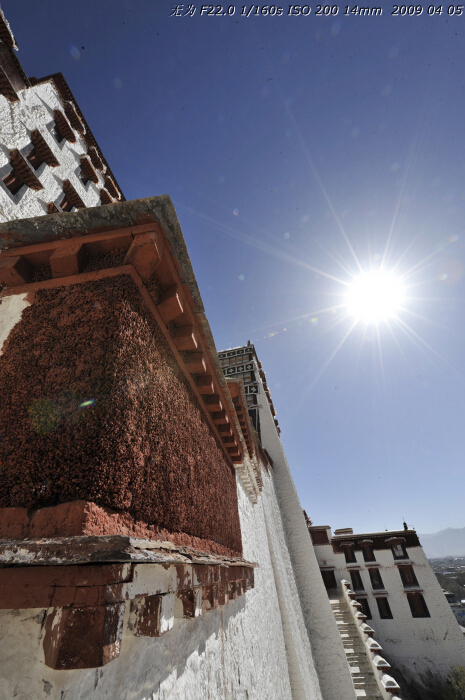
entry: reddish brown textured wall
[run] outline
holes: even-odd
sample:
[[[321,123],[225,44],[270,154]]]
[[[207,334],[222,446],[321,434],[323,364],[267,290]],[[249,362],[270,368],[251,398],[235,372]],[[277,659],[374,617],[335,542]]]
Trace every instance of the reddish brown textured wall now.
[[[241,540],[234,472],[227,463],[196,398],[178,366],[162,334],[130,278],[124,275],[86,284],[36,292],[34,304],[24,310],[22,318],[9,335],[0,358],[0,394],[3,400],[0,415],[0,506],[34,508],[84,499],[128,515],[156,528],[208,540],[241,554]]]

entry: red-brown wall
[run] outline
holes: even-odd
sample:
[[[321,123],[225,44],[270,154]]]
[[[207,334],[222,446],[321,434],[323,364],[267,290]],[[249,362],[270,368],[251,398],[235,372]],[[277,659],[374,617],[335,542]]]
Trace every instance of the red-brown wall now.
[[[0,432],[0,506],[34,508],[85,499],[160,528],[213,542],[240,554],[241,542],[235,479],[194,395],[130,276],[119,276],[65,288],[39,291],[6,341],[0,361]]]

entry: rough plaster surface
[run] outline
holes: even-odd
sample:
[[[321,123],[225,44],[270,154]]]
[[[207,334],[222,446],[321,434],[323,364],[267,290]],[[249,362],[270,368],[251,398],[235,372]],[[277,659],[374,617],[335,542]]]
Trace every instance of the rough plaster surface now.
[[[2,347],[12,328],[20,321],[23,310],[31,304],[27,300],[27,294],[20,294],[0,300],[0,356],[2,353]]]
[[[98,190],[104,186],[104,178],[98,170],[99,185],[89,182],[85,186],[79,177],[80,169],[79,158],[87,153],[86,145],[80,135],[76,132],[76,143],[70,143],[65,139],[58,143],[51,132],[54,122],[53,109],[64,110],[55,86],[50,81],[19,91],[19,101],[11,103],[4,97],[0,97],[0,122],[2,126],[0,140],[0,221],[7,221],[24,217],[40,216],[47,213],[46,204],[52,202],[59,205],[64,196],[62,184],[63,180],[69,180],[87,207],[94,207],[100,204],[100,195]],[[44,188],[36,192],[26,186],[21,187],[17,194],[12,195],[1,180],[11,169],[8,155],[10,150],[17,149],[25,156],[32,148],[30,133],[38,128],[60,165],[54,168],[43,163],[35,172]]]
[[[300,697],[316,700],[322,698],[310,677],[315,674],[310,656],[306,657],[307,674],[302,670],[304,680],[309,681],[303,697],[291,693],[287,657],[279,604],[272,563],[272,556],[278,561],[283,578],[283,587],[289,610],[298,606],[296,595],[285,579],[292,576],[283,548],[284,541],[279,519],[271,526],[272,534],[268,539],[266,522],[275,516],[277,506],[271,477],[263,473],[265,485],[260,502],[254,507],[237,479],[238,498],[245,556],[259,563],[255,571],[255,587],[223,608],[209,612],[195,619],[179,621],[174,628],[159,638],[123,636],[120,656],[102,668],[82,671],[54,671],[44,665],[42,645],[43,610],[5,611],[0,616],[0,697],[15,697],[19,700],[84,700],[91,697],[96,700],[166,700],[176,698],[187,700],[293,700]],[[307,650],[301,641],[298,652],[303,660]],[[294,639],[298,645],[299,632]],[[270,554],[270,540],[273,550]]]
[[[299,613],[302,617],[310,643],[311,652],[323,699],[328,700],[355,700],[355,693],[344,649],[342,643],[323,583],[318,564],[286,457],[268,404],[265,402],[260,414],[262,443],[273,460],[273,472],[277,503],[282,521],[285,543],[293,573],[300,604]],[[296,672],[295,683],[297,688],[301,682]],[[296,625],[294,621],[291,625],[292,633],[296,633]]]
[[[413,618],[402,581],[391,550],[375,550],[375,555],[393,617],[389,620],[380,618],[367,567],[371,564],[364,561],[362,552],[355,552],[358,566],[372,616],[368,623],[375,631],[375,638],[384,650],[380,652],[394,667],[403,668],[414,675],[423,674],[428,670],[447,675],[452,665],[465,665],[465,639],[432,569],[421,547],[407,547],[408,560],[397,560],[399,564],[412,564],[413,568],[431,617],[427,618]],[[344,579],[350,581],[350,570],[342,553],[334,553],[331,545],[316,545],[315,550],[319,562],[324,566],[335,566],[334,576],[338,582]]]
[[[38,292],[8,336],[0,360],[0,392],[2,396],[0,455],[3,468],[0,474],[0,506],[34,508],[77,500],[88,500],[157,527],[216,542],[236,554],[242,551],[234,471],[230,468],[198,402],[130,277],[122,276],[81,285]]]

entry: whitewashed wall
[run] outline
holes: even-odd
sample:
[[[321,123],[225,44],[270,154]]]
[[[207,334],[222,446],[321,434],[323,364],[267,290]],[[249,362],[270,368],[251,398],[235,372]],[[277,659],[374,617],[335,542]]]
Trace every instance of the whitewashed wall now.
[[[78,671],[54,671],[45,666],[42,647],[41,610],[3,612],[0,617],[0,698],[16,697],[20,700],[80,699],[159,700],[178,698],[187,700],[322,700],[305,628],[271,476],[263,472],[264,488],[258,504],[253,506],[238,479],[238,494],[245,558],[260,564],[255,573],[255,588],[220,610],[212,611],[199,618],[179,621],[174,628],[160,638],[139,638],[123,636],[121,655],[102,669]],[[289,666],[295,685],[291,691]],[[340,700],[351,697],[350,693],[340,696]]]
[[[428,670],[445,675],[449,672],[452,665],[465,665],[465,639],[445,597],[433,571],[421,547],[407,547],[408,560],[397,560],[399,564],[412,562],[413,568],[431,617],[427,618],[413,618],[403,584],[391,550],[375,550],[376,564],[380,565],[379,569],[393,617],[392,619],[381,619],[373,592],[369,574],[361,552],[355,552],[372,617],[368,623],[375,631],[375,638],[383,648],[382,655],[400,669],[405,668],[409,672],[415,674],[423,674]],[[334,553],[331,545],[314,545],[319,563],[323,566],[336,566],[334,573],[339,586],[342,579],[351,580],[349,574],[351,566],[346,564],[344,553]]]
[[[308,653],[306,649],[308,644],[313,660],[313,664],[307,667],[307,674],[299,677],[296,672],[293,677],[291,668],[291,682],[296,689],[300,683],[308,684],[307,678],[309,673],[314,674],[313,665],[324,700],[355,700],[355,693],[346,656],[336,623],[322,579],[317,561],[300,503],[281,441],[276,430],[273,417],[267,401],[262,401],[260,420],[262,444],[273,459],[273,476],[276,494],[277,509],[274,518],[281,520],[284,538],[283,545],[289,559],[290,565],[288,572],[292,571],[292,585],[295,589],[297,614],[301,638],[306,637],[303,658],[298,656],[303,648],[300,644],[296,645],[296,657],[300,659],[299,668],[304,669]],[[293,626],[293,634],[297,634],[297,626]],[[307,632],[304,636],[303,626]]]
[[[97,206],[101,203],[99,191],[104,185],[102,174],[98,171],[99,185],[89,182],[84,186],[79,176],[80,168],[79,158],[87,153],[87,148],[79,133],[75,130],[76,142],[72,144],[65,139],[58,143],[50,131],[54,123],[53,109],[60,109],[63,113],[63,106],[56,89],[51,81],[18,91],[19,101],[11,103],[4,96],[0,97],[0,222],[23,218],[45,215],[47,203],[53,202],[58,206],[64,195],[62,184],[63,180],[69,180],[87,207]],[[17,194],[12,195],[3,182],[3,178],[10,172],[9,151],[16,148],[25,156],[32,148],[30,134],[34,129],[38,129],[59,162],[58,167],[52,167],[44,163],[34,172],[44,187],[44,190],[35,191],[23,185]]]

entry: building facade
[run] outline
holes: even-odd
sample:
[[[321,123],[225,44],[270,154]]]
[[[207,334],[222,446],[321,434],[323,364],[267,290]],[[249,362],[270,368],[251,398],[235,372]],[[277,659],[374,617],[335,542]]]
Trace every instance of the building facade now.
[[[61,73],[38,79],[34,77],[28,78],[16,56],[17,46],[4,14],[0,11],[0,221],[82,209],[125,199],[70,89]]]
[[[382,645],[384,655],[393,667],[419,678],[429,670],[445,677],[453,665],[465,665],[465,643],[462,633],[422,548],[416,532],[408,529],[382,532],[354,534],[351,528],[336,530],[333,535],[329,526],[311,526],[309,529],[323,580],[329,593],[339,588],[341,580],[347,580],[369,624],[375,631],[376,640]]]

